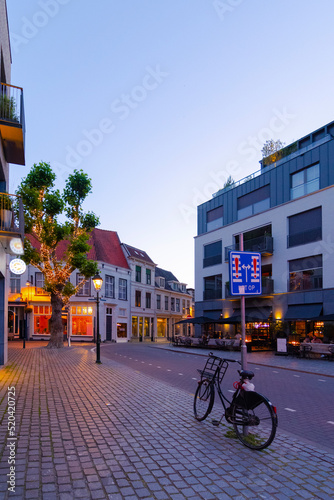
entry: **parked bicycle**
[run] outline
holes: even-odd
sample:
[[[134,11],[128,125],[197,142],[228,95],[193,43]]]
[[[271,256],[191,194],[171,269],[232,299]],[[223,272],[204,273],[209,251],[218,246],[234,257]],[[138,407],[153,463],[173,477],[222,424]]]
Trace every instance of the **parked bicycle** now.
[[[215,425],[219,425],[224,416],[229,423],[233,424],[234,429],[239,440],[247,447],[256,450],[260,450],[269,446],[275,437],[278,420],[277,419],[276,409],[266,397],[254,391],[254,385],[250,382],[254,376],[253,372],[246,370],[238,370],[241,379],[233,384],[235,391],[231,401],[223,394],[221,386],[228,367],[230,362],[238,362],[237,360],[220,358],[210,353],[203,370],[198,370],[201,376],[195,395],[194,402],[194,415],[197,420],[202,421],[206,419],[213,409],[215,397],[215,388],[218,394],[224,408],[224,413],[219,421],[215,420],[211,423]]]

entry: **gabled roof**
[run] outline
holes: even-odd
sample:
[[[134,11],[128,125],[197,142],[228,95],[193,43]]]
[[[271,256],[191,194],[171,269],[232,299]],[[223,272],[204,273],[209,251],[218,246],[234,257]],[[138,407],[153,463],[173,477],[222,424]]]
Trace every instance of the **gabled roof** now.
[[[94,229],[92,230],[88,244],[92,247],[88,254],[88,258],[93,260],[98,261],[118,267],[129,269],[127,261],[122,250],[120,241],[117,232],[99,229]],[[59,260],[64,259],[66,250],[69,242],[64,240],[59,243],[56,250],[56,255]],[[40,245],[36,239],[30,235],[26,235],[26,236],[34,247],[38,249]]]
[[[122,245],[125,251],[127,256],[130,258],[137,259],[150,264],[155,265],[151,258],[148,255],[145,251],[139,249],[123,243]]]

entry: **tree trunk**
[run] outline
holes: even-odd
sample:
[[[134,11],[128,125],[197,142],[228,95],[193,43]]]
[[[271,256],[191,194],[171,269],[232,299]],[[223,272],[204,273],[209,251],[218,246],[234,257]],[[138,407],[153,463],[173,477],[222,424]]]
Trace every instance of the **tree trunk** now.
[[[50,321],[50,338],[49,342],[47,346],[49,348],[63,348],[64,344],[63,343],[63,334],[62,315],[62,311],[63,303],[61,297],[55,294],[51,293],[51,301],[52,313]]]

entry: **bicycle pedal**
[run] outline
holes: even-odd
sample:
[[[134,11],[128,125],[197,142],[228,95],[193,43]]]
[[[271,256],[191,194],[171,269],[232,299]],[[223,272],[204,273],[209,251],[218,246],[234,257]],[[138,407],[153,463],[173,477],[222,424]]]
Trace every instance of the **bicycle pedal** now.
[[[212,424],[215,426],[219,426],[220,422],[219,420],[212,420]]]

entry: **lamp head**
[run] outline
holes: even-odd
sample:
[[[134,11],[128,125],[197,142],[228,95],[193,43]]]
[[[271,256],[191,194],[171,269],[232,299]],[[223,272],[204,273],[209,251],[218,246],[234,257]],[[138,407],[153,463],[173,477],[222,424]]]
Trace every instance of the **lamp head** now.
[[[99,274],[97,273],[92,279],[94,286],[94,287],[96,291],[100,291],[102,287],[103,281],[103,280]]]

